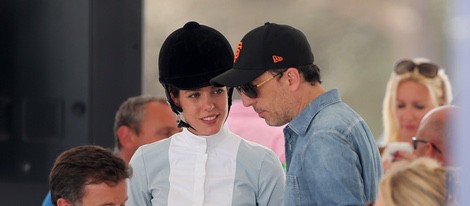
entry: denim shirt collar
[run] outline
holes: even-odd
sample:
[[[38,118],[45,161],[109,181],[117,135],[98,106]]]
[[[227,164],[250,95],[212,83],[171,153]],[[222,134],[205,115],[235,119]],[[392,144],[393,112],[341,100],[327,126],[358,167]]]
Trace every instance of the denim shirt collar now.
[[[309,104],[301,113],[288,124],[287,128],[289,128],[299,136],[304,136],[306,133],[309,126],[311,122],[317,114],[319,112],[323,109],[329,105],[342,101],[340,97],[339,93],[337,89],[333,89],[324,93],[316,98],[311,102]]]

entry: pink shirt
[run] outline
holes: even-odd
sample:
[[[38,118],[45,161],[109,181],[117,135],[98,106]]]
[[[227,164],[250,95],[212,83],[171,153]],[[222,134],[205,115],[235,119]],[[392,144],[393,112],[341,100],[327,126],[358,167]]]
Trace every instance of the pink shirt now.
[[[284,139],[283,130],[284,126],[276,127],[272,127],[266,124],[265,120],[259,117],[252,107],[244,107],[241,100],[234,100],[230,109],[230,112],[228,116],[227,123],[231,131],[245,139],[251,141],[261,144],[273,150],[278,156],[282,163],[285,163],[285,158]]]

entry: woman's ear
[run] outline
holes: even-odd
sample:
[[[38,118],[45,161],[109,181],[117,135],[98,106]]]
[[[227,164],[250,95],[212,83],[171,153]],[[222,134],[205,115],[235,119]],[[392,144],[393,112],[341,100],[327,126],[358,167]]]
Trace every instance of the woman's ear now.
[[[170,97],[176,106],[181,107],[179,100],[179,98],[174,95],[173,92],[170,92]]]

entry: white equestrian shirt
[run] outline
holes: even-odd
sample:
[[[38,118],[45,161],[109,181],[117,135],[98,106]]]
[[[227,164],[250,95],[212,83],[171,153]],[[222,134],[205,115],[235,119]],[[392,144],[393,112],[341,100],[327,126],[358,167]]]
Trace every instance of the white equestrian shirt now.
[[[140,147],[135,153],[130,162],[133,172],[128,185],[128,200],[126,205],[136,206],[153,205],[188,206],[261,205],[282,205],[285,180],[285,175],[279,159],[273,151],[261,145],[242,139],[224,126],[217,134],[209,136],[197,136],[185,129],[169,138]]]

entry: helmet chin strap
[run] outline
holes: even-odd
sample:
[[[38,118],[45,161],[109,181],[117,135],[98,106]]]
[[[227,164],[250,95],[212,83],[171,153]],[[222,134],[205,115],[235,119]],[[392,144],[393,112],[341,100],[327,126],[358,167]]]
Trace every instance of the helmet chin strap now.
[[[184,121],[183,120],[180,115],[182,114],[179,114],[183,111],[182,108],[176,105],[171,97],[169,90],[169,85],[163,84],[167,98],[172,110],[177,116],[177,124],[178,128],[184,128],[182,127],[188,128],[192,128],[193,130],[197,130],[194,128],[189,124]]]
[[[192,129],[197,131],[196,129],[191,126],[191,125],[187,123],[181,118],[181,114],[177,114],[177,124],[178,128],[182,128],[184,127],[190,129],[188,128],[192,128]]]
[[[228,90],[228,107],[226,119],[227,119],[230,112],[230,110],[232,103],[232,96],[234,89],[233,87],[229,87],[227,88]]]
[[[170,86],[166,84],[162,84],[164,88],[165,92],[165,94],[170,105],[173,112],[178,115],[181,111],[182,113],[182,108],[176,105],[171,97],[170,92]]]
[[[183,128],[183,127],[187,128],[191,128],[195,130],[197,130],[192,127],[192,126],[185,122],[181,120],[178,120],[180,121],[176,121],[178,122],[177,126],[179,127],[177,128]]]

